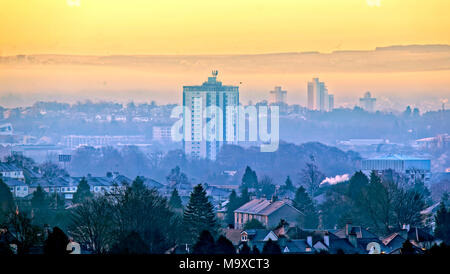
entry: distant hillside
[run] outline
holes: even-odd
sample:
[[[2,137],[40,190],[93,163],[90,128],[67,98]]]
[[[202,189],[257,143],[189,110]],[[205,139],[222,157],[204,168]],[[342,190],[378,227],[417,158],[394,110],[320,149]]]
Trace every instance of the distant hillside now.
[[[0,65],[12,66],[17,65],[73,65],[112,66],[151,67],[174,72],[187,69],[198,69],[215,67],[219,66],[223,69],[233,73],[243,72],[248,73],[268,72],[275,73],[300,73],[317,71],[324,72],[380,72],[445,70],[450,69],[450,45],[408,45],[406,46],[398,46],[378,47],[374,50],[360,51],[335,51],[331,53],[307,52],[276,53],[248,55],[113,55],[109,56],[69,55],[23,55],[0,57]]]

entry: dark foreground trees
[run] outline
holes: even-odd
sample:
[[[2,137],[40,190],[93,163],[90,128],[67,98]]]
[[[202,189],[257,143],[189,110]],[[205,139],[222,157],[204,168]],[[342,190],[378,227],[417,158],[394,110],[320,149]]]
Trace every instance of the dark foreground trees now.
[[[321,206],[323,227],[341,227],[349,220],[365,227],[380,235],[385,235],[401,228],[403,224],[408,224],[412,226],[422,226],[422,216],[420,213],[426,206],[423,195],[419,193],[413,188],[406,186],[402,186],[399,181],[392,176],[380,176],[374,172],[372,172],[369,179],[363,172],[356,172],[352,177],[349,182],[335,185],[330,187],[326,193],[326,200]]]
[[[86,245],[95,253],[104,253],[111,252],[113,246],[115,251],[127,250],[128,253],[143,253],[144,247],[148,247],[145,253],[163,253],[172,246],[179,242],[182,234],[180,218],[173,212],[165,198],[159,195],[156,190],[142,187],[138,178],[132,185],[108,195],[86,200],[72,211],[72,220],[69,231],[76,241]],[[135,245],[130,246],[130,235],[138,235],[142,241],[135,241]]]
[[[214,240],[214,238],[208,230],[203,230],[200,234],[197,241],[193,247],[193,254],[235,254],[236,250],[232,243],[227,238],[222,235],[218,237],[217,241]]]
[[[201,233],[205,230],[209,231],[213,236],[213,237],[217,235],[218,224],[215,215],[213,205],[209,201],[206,192],[201,184],[194,187],[193,192],[191,193],[189,202],[184,212],[183,219],[184,226],[186,229],[186,240],[189,242],[194,242],[200,233]]]

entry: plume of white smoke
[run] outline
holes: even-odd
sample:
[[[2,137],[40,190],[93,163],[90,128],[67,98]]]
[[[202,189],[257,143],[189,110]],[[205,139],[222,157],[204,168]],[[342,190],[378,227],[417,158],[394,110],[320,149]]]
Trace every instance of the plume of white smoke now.
[[[320,184],[320,186],[330,185],[334,185],[342,182],[350,180],[349,179],[349,174],[344,174],[342,175],[337,175],[334,177],[328,177],[323,180]]]

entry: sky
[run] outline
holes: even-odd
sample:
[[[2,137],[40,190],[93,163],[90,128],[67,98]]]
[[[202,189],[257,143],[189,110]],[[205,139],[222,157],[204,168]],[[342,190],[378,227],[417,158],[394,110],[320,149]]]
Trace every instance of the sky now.
[[[12,0],[0,0],[0,55],[53,53],[62,54],[223,54],[312,51],[329,52],[335,50],[373,49],[379,46],[413,44],[450,44],[449,28],[450,24],[450,1],[446,0],[245,0],[210,1],[200,0]]]
[[[344,61],[348,64],[366,65],[363,70],[329,71],[305,68],[303,64],[317,61],[303,61],[302,57],[296,62],[282,59],[253,68],[243,57],[240,61],[209,63],[205,61],[179,60],[173,63],[166,61],[163,70],[157,61],[145,66],[138,66],[131,62],[124,65],[78,64],[76,60],[70,63],[54,64],[59,57],[49,57],[42,63],[0,62],[0,105],[13,106],[21,104],[31,104],[33,100],[57,100],[74,101],[83,99],[156,101],[163,103],[180,103],[183,85],[201,84],[213,69],[218,69],[224,84],[244,83],[240,88],[240,96],[244,102],[267,99],[268,93],[274,86],[281,85],[288,90],[288,102],[306,105],[306,82],[313,77],[320,77],[334,94],[337,106],[352,107],[361,95],[368,90],[389,108],[393,105],[417,104],[429,109],[439,108],[442,100],[449,99],[450,73],[449,50],[414,55],[414,61],[409,62],[408,52],[402,53],[402,62],[397,62],[397,52],[384,56],[380,63],[391,61],[396,64],[396,69],[389,73],[390,65],[379,71],[371,69],[375,48],[396,45],[450,45],[450,0],[232,0],[220,1],[186,0],[0,0],[0,57],[44,54],[105,56],[110,55],[230,55],[320,51],[319,58],[324,65]],[[361,57],[346,57],[333,51],[368,51]],[[415,69],[423,64],[433,63],[435,69]],[[293,67],[286,73],[283,63]],[[392,101],[392,97],[398,97],[401,104]],[[254,72],[244,73],[247,68]]]

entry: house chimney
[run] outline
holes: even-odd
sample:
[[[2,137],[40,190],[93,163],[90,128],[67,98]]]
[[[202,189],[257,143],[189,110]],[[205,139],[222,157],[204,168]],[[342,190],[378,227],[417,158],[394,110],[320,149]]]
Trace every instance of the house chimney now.
[[[307,244],[312,247],[312,236],[307,236]]]
[[[346,225],[345,226],[345,235],[348,236],[352,231],[352,223],[351,221],[347,221]]]
[[[328,248],[330,244],[329,241],[329,236],[330,235],[326,234],[324,236],[324,243]]]
[[[351,233],[348,235],[348,239],[352,246],[356,248],[357,246],[357,238],[356,233]]]

